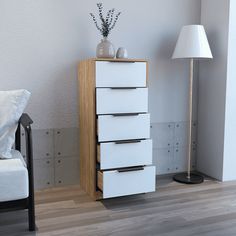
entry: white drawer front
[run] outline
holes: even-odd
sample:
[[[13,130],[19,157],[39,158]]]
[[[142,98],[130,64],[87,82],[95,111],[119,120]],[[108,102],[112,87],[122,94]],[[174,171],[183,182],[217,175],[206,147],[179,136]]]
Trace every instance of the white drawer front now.
[[[143,170],[132,171],[128,172],[118,172],[117,170],[113,171],[104,171],[103,174],[103,198],[108,198],[129,195],[134,194],[151,192],[155,191],[155,167],[153,166],[148,166],[143,168]]]
[[[128,89],[117,89],[103,88],[99,88],[96,90],[97,104],[97,114],[107,114],[120,113],[141,112],[147,112],[148,110],[148,89],[146,88]]]
[[[150,140],[142,140],[132,141],[133,143],[116,142],[108,143],[101,143],[100,146],[100,165],[101,169],[107,169],[118,168],[135,166],[146,165],[151,165],[152,163],[152,140],[148,139]]]
[[[115,62],[97,61],[96,64],[96,87],[146,87],[146,62],[136,62],[132,63],[122,62]]]
[[[106,115],[102,115],[98,116],[98,140],[99,142],[108,141],[123,140],[136,139],[150,138],[150,114],[137,114],[139,115],[131,116],[120,116]]]

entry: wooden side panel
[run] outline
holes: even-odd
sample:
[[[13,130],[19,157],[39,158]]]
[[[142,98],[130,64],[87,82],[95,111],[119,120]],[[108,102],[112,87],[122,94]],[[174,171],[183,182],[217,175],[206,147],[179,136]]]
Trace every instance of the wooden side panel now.
[[[96,119],[95,98],[96,100],[95,91],[95,65],[94,60],[88,60],[80,62],[79,67],[79,73],[78,77],[79,81],[79,133],[80,137],[79,138],[80,142],[79,146],[80,152],[80,184],[83,190],[85,190],[91,197],[96,198]]]
[[[101,158],[100,145],[97,145],[97,162],[99,162],[100,164]]]
[[[103,173],[100,171],[97,172],[97,176],[98,182],[97,180],[98,186],[98,188],[102,190],[103,190]]]

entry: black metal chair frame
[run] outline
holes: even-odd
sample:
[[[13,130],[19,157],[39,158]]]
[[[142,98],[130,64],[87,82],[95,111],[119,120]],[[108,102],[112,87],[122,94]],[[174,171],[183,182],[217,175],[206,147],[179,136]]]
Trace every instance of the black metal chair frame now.
[[[32,134],[31,125],[33,122],[31,118],[30,118],[28,114],[24,113],[21,117],[18,123],[18,126],[15,137],[15,149],[21,152],[21,126],[23,127],[25,132],[26,148],[26,162],[28,171],[29,187],[29,194],[28,198],[19,200],[4,202],[0,202],[0,212],[12,211],[17,210],[28,209],[28,215],[29,231],[35,231],[36,229],[35,218],[35,213],[34,192],[34,185],[33,164],[33,155],[32,138]]]

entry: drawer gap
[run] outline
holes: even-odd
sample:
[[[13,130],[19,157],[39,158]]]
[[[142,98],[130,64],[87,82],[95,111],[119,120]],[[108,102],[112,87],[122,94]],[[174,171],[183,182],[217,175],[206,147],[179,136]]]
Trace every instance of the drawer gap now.
[[[140,140],[123,140],[121,141],[115,141],[115,144],[126,144],[139,143],[142,141]]]
[[[99,142],[98,140],[98,144],[101,143],[110,143],[121,142],[125,141],[123,142],[127,141],[128,144],[129,140],[131,144],[133,140],[134,142],[132,143],[136,143],[136,141],[148,140],[146,139],[127,139],[125,140],[119,140],[105,141]]]
[[[144,170],[144,167],[143,166],[140,166],[136,167],[130,167],[117,169],[118,172],[121,173],[125,172],[138,171]]]
[[[110,87],[110,89],[115,90],[128,90],[133,89],[131,90],[136,89],[137,89],[137,87]]]
[[[110,114],[115,117],[128,116],[138,116],[140,114],[144,114],[142,113],[112,113],[114,114]]]
[[[121,172],[119,173],[125,172],[126,169],[128,170],[129,169],[130,171],[134,171],[143,170],[146,165],[143,165],[139,166],[131,166],[127,167],[115,168],[104,169],[100,170],[102,169],[96,169],[102,173],[106,171],[116,171]],[[126,173],[127,172],[129,171],[126,171]],[[132,170],[133,169],[135,170]]]

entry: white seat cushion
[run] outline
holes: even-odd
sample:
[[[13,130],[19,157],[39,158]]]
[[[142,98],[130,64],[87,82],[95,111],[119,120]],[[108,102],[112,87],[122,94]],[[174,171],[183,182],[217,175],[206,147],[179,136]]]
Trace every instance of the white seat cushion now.
[[[16,200],[27,198],[29,194],[28,189],[29,184],[28,181],[28,171],[23,160],[23,158],[21,154],[17,151],[12,149],[11,154],[13,158],[11,159],[0,159],[0,202],[2,202]]]

